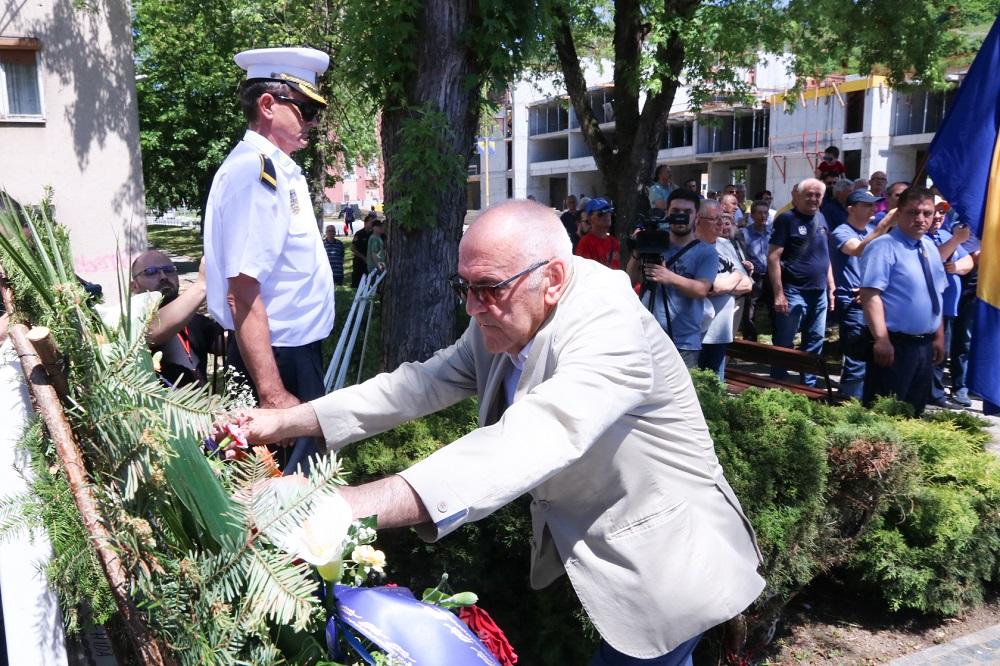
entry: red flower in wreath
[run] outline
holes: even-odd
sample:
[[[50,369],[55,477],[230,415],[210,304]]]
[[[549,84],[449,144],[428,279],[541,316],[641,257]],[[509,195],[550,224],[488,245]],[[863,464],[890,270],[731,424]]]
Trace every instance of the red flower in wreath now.
[[[476,605],[460,608],[459,617],[482,642],[503,666],[512,666],[517,663],[518,658],[506,636],[486,611]]]

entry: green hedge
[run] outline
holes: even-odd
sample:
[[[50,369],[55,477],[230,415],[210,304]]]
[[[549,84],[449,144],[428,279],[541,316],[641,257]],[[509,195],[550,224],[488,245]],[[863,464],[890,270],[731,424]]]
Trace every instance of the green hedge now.
[[[835,408],[817,404],[789,392],[752,390],[730,397],[711,373],[694,372],[694,380],[721,464],[756,530],[765,561],[761,571],[769,585],[744,617],[710,637],[700,651],[703,662],[743,658],[765,646],[786,603],[815,577],[837,566],[851,584],[867,588],[891,610],[909,608],[933,614],[953,614],[981,601],[986,587],[995,577],[1000,540],[1000,463],[983,449],[987,437],[979,420],[962,413],[942,413],[921,419],[909,418],[906,404],[883,400],[870,411],[853,402]],[[597,639],[565,577],[541,593],[528,589],[530,519],[524,497],[485,520],[464,527],[436,544],[425,544],[408,531],[385,531],[379,536],[390,562],[390,580],[419,590],[435,583],[444,570],[457,588],[474,590],[510,637],[524,663],[587,663]],[[405,425],[345,450],[345,461],[354,484],[396,472],[475,427],[477,405],[471,399],[438,414]]]

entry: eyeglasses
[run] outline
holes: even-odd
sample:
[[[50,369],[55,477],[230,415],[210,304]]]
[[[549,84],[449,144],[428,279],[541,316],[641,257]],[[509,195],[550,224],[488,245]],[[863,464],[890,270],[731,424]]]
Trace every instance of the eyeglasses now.
[[[153,277],[161,273],[168,275],[176,273],[177,269],[175,265],[169,264],[170,265],[154,266],[148,267],[136,273],[133,277],[138,277],[139,275],[143,275],[147,277]]]
[[[459,297],[465,302],[468,292],[472,292],[476,299],[485,305],[493,305],[497,299],[497,291],[510,285],[517,279],[526,275],[549,263],[551,260],[545,260],[536,263],[516,274],[493,285],[473,285],[456,273],[447,279],[449,284]]]
[[[320,106],[313,103],[295,99],[284,95],[273,94],[274,98],[291,104],[297,107],[304,122],[311,122],[317,117],[321,110]]]

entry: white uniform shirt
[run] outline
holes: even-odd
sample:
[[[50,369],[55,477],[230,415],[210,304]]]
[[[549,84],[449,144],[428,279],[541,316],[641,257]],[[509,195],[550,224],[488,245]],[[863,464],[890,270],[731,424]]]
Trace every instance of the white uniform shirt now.
[[[207,305],[212,316],[227,330],[236,329],[227,302],[228,280],[242,273],[258,281],[268,318],[272,345],[279,347],[301,346],[327,337],[332,329],[334,318],[334,288],[332,274],[318,229],[307,184],[300,168],[290,157],[261,135],[248,130],[243,139],[232,151],[216,173],[206,206],[205,241]],[[276,173],[274,189],[261,180],[262,155],[271,159]]]

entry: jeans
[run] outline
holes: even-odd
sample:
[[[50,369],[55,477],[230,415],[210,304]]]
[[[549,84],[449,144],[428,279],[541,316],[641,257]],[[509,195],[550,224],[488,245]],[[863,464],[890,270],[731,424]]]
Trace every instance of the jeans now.
[[[773,345],[792,348],[795,334],[801,330],[803,335],[799,350],[820,356],[823,350],[828,302],[827,291],[823,289],[801,289],[791,286],[784,286],[784,293],[788,303],[789,310],[787,314],[774,313],[774,322]],[[772,367],[770,377],[778,379],[787,378],[788,374],[784,368]],[[802,383],[808,386],[816,386],[816,376],[811,374],[803,374],[801,378]]]
[[[839,334],[842,347],[846,349],[851,341],[855,341],[863,335],[866,328],[862,306],[853,303],[849,305],[838,301],[839,319]],[[839,392],[842,397],[862,399],[866,364],[865,360],[854,358],[845,353],[843,357],[843,364]]]
[[[864,389],[864,403],[867,407],[877,396],[892,396],[913,406],[917,416],[922,413],[930,397],[933,372],[932,355],[932,339],[917,340],[910,337],[903,337],[890,333],[890,337],[894,350],[894,359],[892,365],[886,368],[872,362],[867,365]]]
[[[758,336],[758,331],[755,320],[758,307],[763,306],[766,312],[770,313],[773,322],[773,301],[772,290],[766,275],[754,278],[752,291],[744,297],[744,307],[739,328],[743,335],[744,340],[757,342]]]
[[[700,355],[700,350],[677,349],[687,369],[693,369],[697,368]]]
[[[656,666],[689,666],[693,663],[692,655],[701,637],[700,634],[681,644],[666,654],[659,657],[646,659],[631,657],[619,652],[602,640],[597,652],[590,662],[589,666],[639,666],[643,665]]]
[[[725,382],[724,376],[726,361],[726,349],[728,343],[708,344],[703,343],[698,360],[698,367],[705,370],[709,370],[716,373],[720,381]]]

